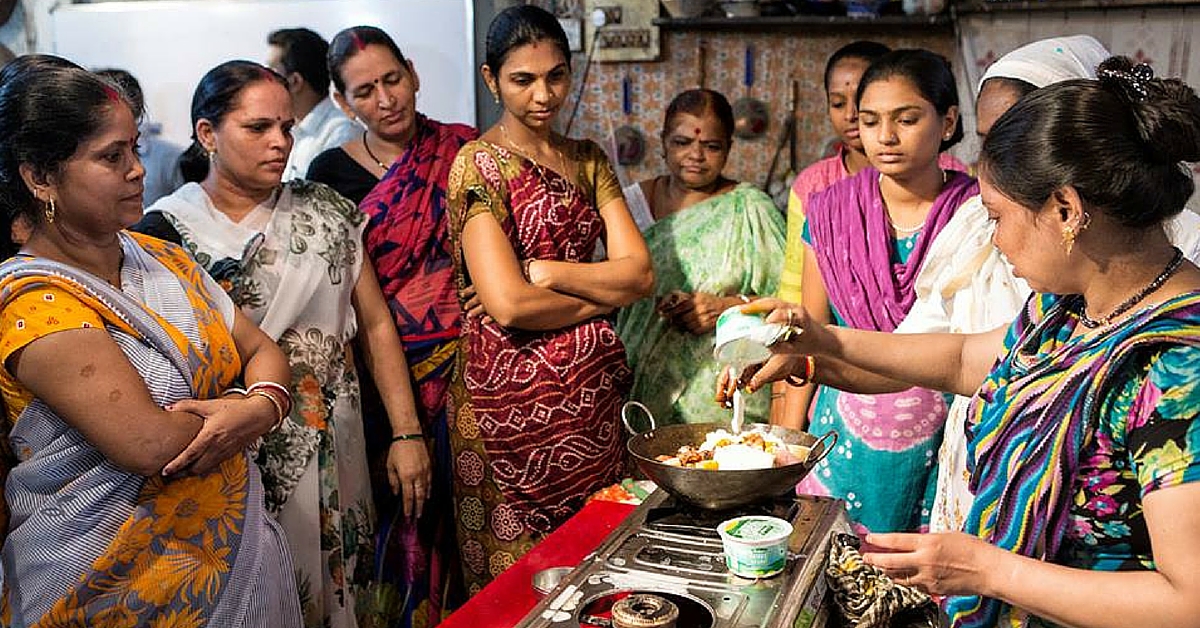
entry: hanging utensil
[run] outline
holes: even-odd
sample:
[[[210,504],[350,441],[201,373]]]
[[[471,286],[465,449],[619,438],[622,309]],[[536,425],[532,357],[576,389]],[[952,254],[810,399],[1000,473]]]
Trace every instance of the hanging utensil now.
[[[796,119],[798,106],[799,90],[799,82],[794,79],[791,83],[791,90],[789,104],[789,113],[785,118],[782,132],[771,160],[762,188],[780,204],[780,198],[786,206],[786,189],[797,174],[797,124]],[[788,152],[788,170],[780,173],[780,177],[775,177],[781,167],[781,155],[786,148]]]
[[[645,153],[645,137],[637,127],[627,123],[614,130],[614,138],[617,149],[617,163],[622,166],[633,166],[641,162]],[[622,111],[628,122],[632,111],[632,87],[630,78],[627,74],[622,80]]]
[[[753,46],[747,46],[745,50],[744,84],[746,95],[736,101],[733,106],[734,120],[734,134],[738,137],[744,139],[755,139],[762,136],[765,132],[769,122],[767,105],[763,102],[751,96],[751,92],[754,81],[754,51]]]

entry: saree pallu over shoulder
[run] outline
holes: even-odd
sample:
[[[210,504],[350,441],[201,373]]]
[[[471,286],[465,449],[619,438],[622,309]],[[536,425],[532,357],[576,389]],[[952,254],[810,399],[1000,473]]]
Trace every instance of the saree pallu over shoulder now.
[[[462,146],[479,135],[474,128],[459,124],[445,124],[418,114],[416,133],[409,146],[359,206],[367,218],[364,241],[367,255],[375,265],[382,291],[389,302],[402,340],[420,342],[433,340],[454,341],[459,335],[458,304],[453,278],[453,264],[450,249],[447,193],[446,186],[455,157]]]
[[[80,626],[245,625],[263,560],[262,542],[269,532],[257,477],[245,454],[231,457],[207,474],[176,479],[138,476],[118,469],[36,398],[20,414],[9,437],[20,460],[10,475],[5,494],[13,508],[10,536],[3,553],[5,580],[3,621],[6,626]],[[128,266],[142,256],[161,264],[141,279],[176,281],[196,319],[184,326],[198,333],[190,338],[175,323],[97,278],[64,265],[37,259],[17,258],[0,265],[0,308],[27,291],[54,286],[96,313],[148,385],[157,403],[164,405],[189,395],[202,399],[214,397],[238,375],[241,365],[234,343],[201,271],[181,248],[145,236],[121,236]],[[107,518],[95,510],[117,512]]]
[[[1090,449],[1103,419],[1100,407],[1117,387],[1129,387],[1118,375],[1139,356],[1174,345],[1200,349],[1200,293],[1192,292],[1144,309],[1116,326],[1070,339],[1079,298],[1033,294],[1004,341],[1008,351],[988,376],[971,405],[968,450],[971,475],[970,486],[976,497],[964,530],[1011,552],[1044,560],[1055,560],[1068,534],[1084,454]],[[1003,616],[1014,626],[1030,625],[1031,617],[999,601],[976,596],[947,598],[947,610],[953,627],[995,627]]]
[[[845,179],[810,197],[806,208],[808,230],[830,302],[849,327],[890,332],[903,320],[915,299],[914,283],[929,248],[940,231],[964,202],[978,193],[978,183],[971,177],[955,170],[944,170],[947,179],[926,218],[912,252],[904,262],[893,262],[893,240],[879,186],[880,172],[868,166],[852,178]]]

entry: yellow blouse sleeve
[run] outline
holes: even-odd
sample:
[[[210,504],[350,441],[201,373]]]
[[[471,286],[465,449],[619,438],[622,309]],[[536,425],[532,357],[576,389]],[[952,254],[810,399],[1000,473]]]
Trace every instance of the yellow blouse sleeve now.
[[[595,203],[597,209],[603,208],[607,203],[617,198],[623,198],[621,185],[608,157],[601,147],[591,140],[581,140],[578,144],[579,157],[583,171],[585,185],[591,185]]]
[[[84,328],[104,328],[104,323],[98,313],[61,288],[46,286],[31,290],[10,299],[0,313],[0,366],[4,364],[13,353],[40,338],[59,331]],[[32,400],[32,394],[4,368],[0,368],[0,393],[3,397],[9,423],[13,422]]]
[[[58,331],[83,328],[103,328],[104,324],[98,313],[61,288],[47,286],[28,291],[11,299],[0,313],[0,362],[5,362],[12,354],[35,340]]]
[[[507,167],[483,141],[471,141],[461,148],[452,166],[448,182],[448,197],[451,216],[451,227],[454,232],[461,233],[463,227],[469,219],[483,212],[490,212],[501,222],[508,217],[506,180],[502,168]]]
[[[804,244],[802,238],[805,217],[802,201],[793,189],[789,194],[787,210],[786,244],[784,262],[779,282],[778,297],[785,301],[797,303],[801,301],[801,286],[803,274],[804,254]]]

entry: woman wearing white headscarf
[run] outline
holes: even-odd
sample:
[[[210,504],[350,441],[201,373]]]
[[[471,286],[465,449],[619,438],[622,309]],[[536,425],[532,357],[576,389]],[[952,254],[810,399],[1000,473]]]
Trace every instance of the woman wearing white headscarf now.
[[[916,301],[896,333],[980,333],[1010,324],[1031,292],[1026,283],[1013,275],[1012,269],[992,243],[993,226],[978,195],[963,203],[932,244],[915,284]],[[1053,83],[1080,78],[1095,78],[1096,67],[1111,54],[1091,36],[1078,35],[1041,40],[1026,45],[1001,57],[984,73],[976,106],[978,135],[985,136],[995,121],[1024,95]],[[968,487],[966,440],[967,397],[957,396],[951,405],[938,458],[938,479],[930,517],[930,532],[959,531],[974,499]],[[1191,261],[1200,259],[1200,218],[1186,210],[1166,224],[1169,236]],[[906,386],[864,375],[853,387],[855,392],[884,392]]]

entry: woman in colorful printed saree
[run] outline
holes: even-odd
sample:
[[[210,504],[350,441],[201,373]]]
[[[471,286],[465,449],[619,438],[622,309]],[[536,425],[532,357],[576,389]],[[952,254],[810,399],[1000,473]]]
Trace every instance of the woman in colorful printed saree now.
[[[373,144],[382,165],[376,164],[372,177],[383,177],[363,194],[359,206],[367,218],[364,236],[365,253],[373,264],[400,338],[416,389],[416,406],[425,440],[393,440],[394,429],[368,386],[364,386],[363,419],[377,515],[376,571],[381,581],[406,600],[388,626],[437,625],[444,614],[465,602],[457,539],[453,529],[452,462],[447,424],[448,389],[454,353],[462,325],[449,245],[446,184],[457,150],[479,135],[472,126],[439,123],[416,112],[415,102],[418,80],[414,69],[389,36],[378,28],[362,26],[347,29],[332,38],[329,63],[339,103],[367,127],[364,144],[339,148],[365,167],[358,150]],[[396,481],[413,459],[409,449],[428,446],[432,463],[433,483],[419,518],[413,521]]]
[[[393,323],[370,264],[362,264],[363,214],[351,203],[324,185],[298,180],[279,182],[291,145],[289,130],[293,122],[283,79],[258,64],[237,60],[213,68],[200,82],[192,104],[196,149],[208,153],[211,166],[203,182],[187,185],[149,208],[165,235],[179,240],[218,282],[223,282],[236,304],[282,347],[291,365],[295,410],[279,432],[266,437],[259,462],[263,470],[267,504],[287,533],[297,570],[306,625],[341,627],[382,620],[394,600],[374,581],[374,511],[367,467],[357,378],[348,343],[357,334],[366,364],[379,386],[395,438],[416,441],[398,478],[407,512],[419,512],[429,492],[430,470],[414,405],[408,370]]]
[[[569,46],[557,18],[533,5],[520,5],[498,13],[489,28],[483,78],[504,110],[498,123],[460,151],[450,175],[451,232],[458,279],[462,286],[472,285],[478,294],[463,304],[467,311],[451,392],[454,411],[451,435],[455,458],[455,501],[466,582],[472,595],[580,508],[588,495],[618,479],[623,467],[623,440],[617,413],[631,382],[624,349],[606,315],[648,294],[654,283],[649,254],[624,202],[614,171],[601,149],[593,142],[569,140],[552,132],[551,123],[570,91]],[[607,261],[590,262],[602,235],[608,255]]]
[[[982,199],[995,226],[994,243],[1035,291],[1012,326],[981,334],[878,334],[814,324],[801,309],[777,301],[746,307],[773,311],[768,319],[797,325],[805,331],[749,379],[752,388],[796,370],[800,353],[817,354],[817,379],[835,385],[859,368],[961,394],[975,394],[968,428],[971,481],[975,499],[963,533],[869,535],[866,541],[883,550],[865,556],[897,580],[943,596],[952,626],[1197,627],[1200,623],[1200,419],[1200,377],[1200,272],[1169,240],[1162,223],[1182,210],[1195,185],[1181,162],[1200,161],[1200,98],[1181,81],[1155,79],[1150,68],[1119,56],[1102,63],[1097,80],[1070,80],[1036,90],[999,118],[984,141],[980,164]]]
[[[655,297],[641,300],[619,311],[617,331],[626,348],[635,377],[630,397],[646,405],[660,423],[727,421],[729,412],[713,405],[711,383],[720,369],[713,357],[714,322],[721,312],[754,296],[775,293],[784,244],[784,222],[769,196],[750,184],[733,181],[721,176],[732,142],[733,114],[726,97],[712,90],[696,89],[678,94],[667,108],[662,135],[667,174],[626,187],[625,198],[651,252],[656,278]],[[746,413],[749,420],[767,421],[770,403],[769,391],[748,396]]]
[[[285,357],[180,247],[121,230],[139,218],[144,174],[136,151],[137,125],[126,99],[112,85],[62,59],[29,55],[7,66],[0,77],[0,203],[28,219],[33,231],[17,255],[0,265],[0,387],[4,400],[5,501],[11,515],[4,523],[0,604],[0,626],[297,626],[301,617],[286,539],[262,506],[263,487],[248,446],[282,420],[286,398],[268,390],[289,376]],[[250,394],[225,394],[239,378]]]
[[[946,59],[925,50],[898,50],[881,57],[866,71],[858,90],[858,112],[862,140],[873,165],[809,198],[807,220],[803,235],[807,247],[803,303],[817,320],[868,330],[891,332],[903,319],[914,300],[913,282],[932,241],[962,203],[979,192],[975,180],[959,171],[941,169],[937,155],[962,138],[954,79]],[[927,524],[936,478],[934,464],[949,403],[943,393],[915,388],[892,394],[860,395],[809,385],[801,392],[810,397],[817,390],[811,409],[811,431],[838,430],[840,445],[799,484],[799,492],[845,498],[852,520],[872,531],[908,531]]]

